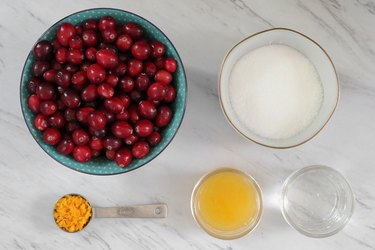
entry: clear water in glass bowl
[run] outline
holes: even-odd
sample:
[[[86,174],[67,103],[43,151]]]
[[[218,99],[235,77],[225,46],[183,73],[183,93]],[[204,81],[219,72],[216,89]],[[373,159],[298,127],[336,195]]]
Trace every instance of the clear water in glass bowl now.
[[[286,221],[294,228],[303,234],[310,237],[327,237],[336,233],[342,229],[349,221],[353,212],[354,200],[352,191],[346,179],[338,172],[330,167],[322,166],[310,166],[297,171],[288,177],[284,184],[282,192],[282,199],[281,210]]]

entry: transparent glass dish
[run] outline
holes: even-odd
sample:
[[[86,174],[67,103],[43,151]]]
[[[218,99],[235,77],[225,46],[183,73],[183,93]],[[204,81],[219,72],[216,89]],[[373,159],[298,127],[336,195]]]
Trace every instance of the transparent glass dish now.
[[[317,238],[330,236],[340,231],[349,221],[352,215],[354,206],[354,199],[352,191],[347,181],[338,171],[326,166],[310,166],[299,170],[290,175],[284,183],[281,198],[281,210],[284,217],[288,224],[304,235]]]

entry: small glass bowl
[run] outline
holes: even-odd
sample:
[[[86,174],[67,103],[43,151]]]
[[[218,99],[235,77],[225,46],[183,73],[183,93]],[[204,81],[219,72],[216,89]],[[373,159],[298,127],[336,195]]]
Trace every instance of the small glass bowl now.
[[[259,223],[263,212],[262,193],[260,188],[258,184],[253,177],[237,169],[229,168],[221,168],[210,172],[200,178],[200,179],[196,184],[193,190],[191,197],[191,210],[193,217],[196,222],[205,232],[214,237],[224,240],[231,240],[239,238],[244,236],[254,230]],[[244,226],[235,230],[228,231],[224,231],[216,229],[209,225],[203,220],[199,214],[199,211],[197,203],[197,195],[200,187],[202,183],[210,177],[219,173],[226,172],[228,171],[237,173],[246,178],[256,191],[257,195],[257,214],[255,218]]]
[[[281,210],[284,217],[288,224],[304,235],[317,238],[328,237],[340,231],[349,221],[353,213],[354,203],[354,199],[352,191],[347,181],[338,171],[326,166],[310,166],[299,170],[290,175],[284,183],[281,198]]]

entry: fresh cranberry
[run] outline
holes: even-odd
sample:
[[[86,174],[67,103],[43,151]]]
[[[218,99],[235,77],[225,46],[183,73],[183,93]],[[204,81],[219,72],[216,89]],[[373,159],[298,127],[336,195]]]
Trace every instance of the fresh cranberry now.
[[[139,137],[135,134],[131,134],[133,135],[130,135],[124,140],[125,144],[129,145],[129,146],[134,144],[135,143],[139,140]]]
[[[90,107],[85,107],[78,109],[76,113],[76,119],[80,122],[84,124],[87,124],[87,120],[90,113],[94,112],[94,108]]]
[[[81,129],[75,129],[72,134],[72,138],[73,142],[77,145],[85,145],[89,142],[90,138],[90,136],[85,130]]]
[[[93,62],[88,61],[84,61],[80,66],[80,71],[84,71],[87,77],[87,71],[89,67],[92,63]]]
[[[73,64],[74,63],[69,63],[65,65],[64,69],[72,74],[76,72],[80,69],[79,65]]]
[[[79,85],[84,85],[87,81],[87,77],[85,72],[83,71],[76,71],[78,72],[74,73],[71,79],[72,84]]]
[[[34,124],[37,129],[41,131],[43,131],[47,129],[48,127],[48,123],[47,118],[46,116],[42,114],[38,114],[34,119]]]
[[[102,38],[105,43],[112,43],[116,40],[117,36],[117,34],[116,30],[112,29],[107,29],[103,31],[102,30],[101,36],[102,34]]]
[[[28,81],[27,85],[27,89],[30,94],[35,94],[39,84],[41,83],[41,80],[38,78],[34,78],[36,77],[32,78]]]
[[[85,53],[85,57],[90,61],[96,61],[96,57],[97,49],[93,47],[89,47],[91,48],[86,49]]]
[[[134,125],[140,118],[140,116],[138,111],[137,106],[133,105],[131,106],[130,106],[128,110],[129,114],[129,119]]]
[[[93,84],[98,84],[104,81],[106,76],[106,72],[103,67],[102,67],[98,64],[94,64],[90,65],[87,71],[87,76],[90,82],[95,83]]]
[[[53,53],[53,47],[51,43],[49,41],[45,40],[41,40],[35,45],[33,51],[34,55],[37,60],[48,60],[52,57]]]
[[[154,60],[154,64],[155,64],[158,70],[163,69],[164,69],[164,58],[156,58],[158,59]]]
[[[73,121],[71,122],[67,122],[67,124],[65,126],[65,130],[70,133],[71,133],[75,130],[82,127],[80,125],[77,121]]]
[[[154,82],[156,83],[151,84],[147,90],[147,94],[150,100],[155,101],[160,101],[164,100],[164,99],[166,95],[166,85],[162,83],[158,82]]]
[[[116,44],[117,48],[121,51],[128,51],[131,47],[133,43],[133,40],[130,35],[126,34],[121,34],[117,39]]]
[[[115,69],[115,74],[118,76],[124,76],[126,73],[128,69],[127,70],[127,66],[126,63],[122,62],[119,62],[119,63]]]
[[[98,96],[97,90],[97,86],[93,84],[90,84],[82,90],[81,95],[81,99],[86,102],[90,102],[95,100]]]
[[[85,20],[83,24],[83,29],[86,30],[97,30],[98,28],[98,24],[97,20],[91,19],[87,19],[89,20]]]
[[[108,150],[115,150],[119,149],[122,145],[122,143],[121,139],[117,138],[113,136],[109,136],[109,137],[104,138],[103,143],[104,148],[106,148]]]
[[[86,47],[93,47],[97,44],[99,40],[98,35],[94,30],[84,30],[82,34],[82,38],[83,42]]]
[[[160,143],[161,139],[161,136],[159,132],[155,131],[151,133],[152,134],[148,136],[147,139],[151,146],[155,146]]]
[[[132,161],[132,156],[131,151],[127,148],[122,148],[118,150],[117,149],[115,156],[115,161],[118,166],[123,167],[129,166]]]
[[[152,122],[148,120],[144,119],[138,121],[135,126],[135,132],[141,137],[146,137],[150,135],[153,131],[154,127]]]
[[[128,74],[131,76],[135,76],[141,73],[143,69],[143,64],[141,60],[135,59],[133,58],[129,60],[128,65]]]
[[[76,108],[80,106],[81,102],[81,100],[79,94],[75,91],[71,89],[67,89],[62,95],[61,98],[65,105],[69,108]]]
[[[131,36],[132,38],[136,40],[140,39],[143,35],[144,31],[143,30],[139,25],[135,23],[129,22],[130,23],[126,23],[122,28],[122,31],[127,34]]]
[[[157,110],[155,105],[153,102],[145,100],[142,100],[138,105],[138,111],[141,116],[147,119],[152,119],[156,116],[157,112]]]
[[[123,111],[125,107],[125,106],[121,99],[117,97],[113,97],[106,99],[104,102],[104,107],[109,111],[115,113],[119,113]]]
[[[56,53],[55,56],[55,60],[60,63],[61,63],[61,64],[66,62],[68,57],[68,49],[63,47],[59,47],[61,48],[58,48]]]
[[[97,137],[100,138],[104,138],[106,136],[107,132],[106,128],[99,130],[95,130],[91,127],[89,127],[89,131],[92,135]]]
[[[66,46],[70,45],[69,44],[69,39],[74,36],[75,36],[76,32],[75,28],[72,24],[68,23],[64,23],[60,25],[57,30],[57,39],[61,45]]]
[[[85,162],[89,161],[92,157],[92,152],[91,150],[88,146],[84,145],[82,146],[76,146],[73,151],[73,156],[76,161],[81,162]]]
[[[106,115],[107,119],[107,124],[113,123],[115,120],[115,114],[105,109],[100,110]]]
[[[73,142],[70,138],[64,138],[66,139],[62,139],[59,144],[58,144],[56,149],[59,154],[64,155],[68,155],[73,151],[75,146]]]
[[[116,120],[120,120],[125,121],[129,119],[129,112],[127,110],[123,110],[121,113],[117,113],[116,116]]]
[[[138,75],[135,80],[135,86],[138,90],[142,91],[146,90],[149,85],[150,81],[149,77],[144,73],[142,73]]]
[[[106,83],[113,87],[116,87],[118,83],[119,79],[118,76],[112,73],[113,74],[108,74],[105,80]]]
[[[44,101],[40,103],[40,107],[39,107],[42,114],[47,115],[47,116],[51,115],[56,112],[57,108],[57,106],[55,102],[51,101]]]
[[[48,82],[53,82],[55,81],[55,77],[57,72],[55,69],[50,69],[46,71],[45,71],[43,75],[44,80]]]
[[[64,112],[64,117],[67,122],[75,121],[76,119],[76,109],[67,108]]]
[[[31,95],[28,99],[28,108],[34,113],[39,113],[40,109],[40,103],[41,101],[39,97],[35,94]]]
[[[84,59],[84,55],[82,51],[78,49],[69,49],[67,57],[67,61],[70,63],[75,64],[77,65],[82,63]]]
[[[163,127],[167,126],[170,122],[172,118],[172,110],[167,106],[163,106],[159,107],[157,114],[155,118],[155,125],[159,127]]]
[[[105,98],[111,98],[114,94],[114,89],[111,85],[104,83],[100,84],[97,88],[97,93],[101,96]]]
[[[48,119],[48,123],[50,127],[62,128],[65,124],[65,120],[63,115],[59,112],[55,112],[55,113],[51,115]]]
[[[42,82],[37,86],[36,91],[37,96],[41,99],[39,100],[50,100],[55,96],[56,92],[56,90],[54,86],[50,83],[46,82]]]
[[[151,56],[155,58],[159,58],[163,56],[165,54],[166,48],[164,44],[158,41],[155,41],[151,43]]]
[[[135,85],[135,81],[130,76],[126,76],[122,78],[121,79],[119,84],[119,88],[125,92],[128,93],[132,91],[134,89]]]
[[[133,128],[128,122],[124,121],[117,121],[111,126],[111,130],[112,134],[119,138],[121,138],[123,139],[127,137],[133,133]]]
[[[107,119],[105,115],[102,111],[96,111],[94,112],[89,114],[87,121],[88,121],[89,126],[93,128],[95,130],[100,130],[106,127]]]
[[[131,50],[132,55],[137,59],[141,60],[145,60],[150,56],[151,52],[151,48],[146,42],[138,41],[132,45]]]
[[[132,155],[136,158],[143,158],[149,153],[150,149],[150,148],[149,144],[145,141],[139,141],[135,143],[132,148]]]
[[[102,31],[109,29],[116,29],[116,23],[115,19],[111,16],[102,16],[104,17],[100,18],[98,26],[100,31],[104,32]]]
[[[57,41],[59,40],[55,39],[51,42],[51,44],[53,47],[53,52],[56,52],[57,50],[58,49],[63,46]]]
[[[39,77],[43,76],[44,72],[46,72],[49,68],[50,70],[50,66],[49,62],[45,61],[42,61],[36,60],[33,65],[32,68],[32,72],[33,76],[38,77]]]
[[[83,41],[81,37],[77,35],[72,37],[71,37],[69,41],[69,47],[73,49],[81,49],[83,45]]]
[[[83,30],[81,26],[77,25],[75,27],[76,33],[77,35],[81,35]],[[69,42],[69,47],[70,45],[70,40]]]
[[[43,136],[43,141],[49,145],[55,145],[59,143],[61,139],[61,134],[59,130],[55,128],[48,128],[44,131]]]
[[[107,69],[113,68],[117,66],[119,61],[116,53],[109,49],[102,49],[96,52],[96,60],[98,64]]]
[[[143,96],[142,92],[138,90],[132,90],[134,91],[130,92],[130,97],[132,101],[137,102],[141,100]]]
[[[104,146],[103,145],[103,140],[100,138],[93,136],[89,142],[89,145],[91,149],[96,150],[102,150]]]
[[[165,93],[164,101],[168,103],[170,103],[174,101],[176,97],[176,92],[175,88],[171,85],[165,85],[166,95]]]
[[[57,70],[59,70],[63,68],[63,65],[58,62],[54,60],[51,62],[51,68]]]
[[[154,77],[157,71],[157,67],[156,66],[153,62],[149,61],[147,61],[144,65],[144,72],[150,77]]]
[[[125,109],[127,109],[131,103],[131,98],[126,94],[122,94],[118,96],[123,103]]]
[[[116,151],[114,150],[106,150],[105,155],[108,160],[113,160],[115,159]]]
[[[177,67],[177,63],[175,59],[173,58],[166,58],[164,61],[164,68],[168,71],[172,73],[176,71]]]
[[[72,73],[65,69],[61,69],[56,72],[55,79],[56,84],[64,88],[68,88],[69,87],[71,83],[71,79]]]
[[[156,73],[155,77],[155,81],[161,82],[165,84],[170,84],[173,79],[173,77],[170,72],[169,72],[165,70],[160,70]]]

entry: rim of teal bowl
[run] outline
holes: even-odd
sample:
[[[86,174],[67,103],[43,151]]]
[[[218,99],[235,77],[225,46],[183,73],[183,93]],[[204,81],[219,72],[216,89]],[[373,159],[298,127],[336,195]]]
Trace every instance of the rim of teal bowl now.
[[[29,131],[36,142],[50,157],[64,166],[75,171],[82,173],[99,176],[106,176],[122,174],[135,170],[149,163],[162,153],[167,148],[174,138],[180,127],[184,118],[186,108],[188,88],[186,74],[181,58],[177,50],[167,35],[154,24],[145,18],[131,12],[114,8],[94,8],[90,9],[87,9],[73,13],[59,20],[49,27],[37,40],[32,47],[25,61],[21,75],[20,86],[20,100],[23,117]],[[29,123],[25,115],[27,113],[36,116],[27,108],[27,99],[29,95],[23,95],[23,88],[27,88],[27,82],[31,76],[30,74],[24,77],[26,68],[30,69],[32,64],[27,62],[33,62],[32,54],[33,48],[37,42],[47,35],[51,30],[57,28],[58,25],[67,19],[78,14],[88,12],[95,12],[97,11],[108,11],[121,12],[131,16],[136,19],[140,19],[154,27],[157,32],[164,37],[169,44],[166,44],[167,50],[167,54],[174,51],[178,65],[178,70],[181,70],[180,74],[183,76],[182,81],[183,92],[181,98],[183,98],[183,107],[179,112],[182,112],[177,123],[172,135],[159,150],[156,154],[149,158],[138,159],[134,159],[132,163],[128,166],[123,168],[117,166],[115,162],[104,159],[102,155],[99,159],[94,158],[86,163],[80,163],[75,161],[70,155],[68,156],[61,155],[57,153],[55,147],[38,141],[36,133],[41,133],[41,131],[36,131],[33,124]],[[120,171],[116,172],[108,172],[104,173],[92,172],[93,166],[86,167],[86,171],[71,166],[69,162],[74,160],[74,164],[82,165],[99,160],[103,160],[106,162],[111,162],[111,167],[115,166]],[[165,134],[165,130],[169,128],[176,116],[178,110],[175,110],[171,123],[167,127],[163,129],[162,134]],[[177,105],[176,101],[177,101],[179,90],[176,83],[177,96],[175,101],[172,106]],[[155,147],[152,147],[150,152],[156,149],[156,147],[162,144],[164,135],[161,142]],[[56,155],[68,161],[64,162],[56,157]],[[146,33],[149,31],[145,28]],[[51,152],[46,151],[51,149]],[[106,16],[104,14],[100,16]],[[114,18],[118,21],[118,18]]]

